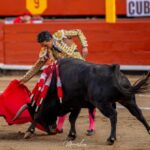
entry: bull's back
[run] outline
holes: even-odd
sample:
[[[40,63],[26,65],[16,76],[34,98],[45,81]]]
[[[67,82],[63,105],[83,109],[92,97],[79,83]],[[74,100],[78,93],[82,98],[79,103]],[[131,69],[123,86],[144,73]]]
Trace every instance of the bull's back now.
[[[129,81],[125,75],[120,72],[120,68],[119,65],[102,65],[90,63],[82,60],[70,58],[66,58],[68,59],[63,59],[59,61],[59,64],[60,74],[62,82],[63,88],[67,95],[69,94],[67,93],[71,94],[70,97],[83,97],[85,92],[87,92],[87,89],[92,86],[91,90],[95,90],[100,91],[100,89],[103,89],[103,92],[106,88],[106,94],[110,92],[108,91],[114,91],[114,94],[118,88],[119,90],[118,86],[122,86],[126,88],[128,88],[131,86]]]

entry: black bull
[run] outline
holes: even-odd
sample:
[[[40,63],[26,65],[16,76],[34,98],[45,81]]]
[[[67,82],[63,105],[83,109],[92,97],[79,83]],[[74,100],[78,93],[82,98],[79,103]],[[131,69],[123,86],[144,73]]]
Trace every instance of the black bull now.
[[[27,133],[34,132],[34,128],[36,123],[40,123],[45,129],[50,134],[50,126],[55,125],[57,116],[62,116],[67,113],[70,112],[69,120],[71,125],[70,131],[67,137],[73,139],[76,137],[75,123],[81,108],[87,107],[92,111],[95,106],[102,114],[110,119],[111,127],[111,131],[110,135],[107,140],[109,144],[113,144],[116,139],[116,133],[117,113],[115,107],[115,103],[118,102],[127,108],[131,114],[137,118],[145,127],[150,134],[150,127],[144,118],[141,111],[137,105],[135,99],[135,94],[137,93],[144,92],[147,87],[149,81],[150,73],[147,74],[143,79],[139,80],[132,86],[126,76],[121,73],[118,65],[98,65],[86,62],[81,60],[75,59],[63,59],[58,62],[63,91],[63,99],[61,105],[57,95],[56,78],[56,73],[54,73],[50,87],[47,95],[42,105],[37,113],[34,112],[34,108],[28,103],[28,109],[34,120],[32,124],[27,131]]]

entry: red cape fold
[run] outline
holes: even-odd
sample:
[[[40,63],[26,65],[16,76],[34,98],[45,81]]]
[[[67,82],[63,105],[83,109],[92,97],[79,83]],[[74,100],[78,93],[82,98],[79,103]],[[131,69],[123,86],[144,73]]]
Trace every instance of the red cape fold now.
[[[14,80],[10,82],[10,83],[4,91],[0,96],[0,116],[3,116],[8,124],[10,125],[15,124],[23,124],[28,122],[32,122],[32,119],[28,111],[29,110],[25,110],[21,115],[16,121],[12,121],[12,120],[21,106],[29,102],[30,102],[30,94],[31,94],[27,87],[25,85],[21,85],[18,80]],[[42,130],[44,129],[39,125],[37,125],[38,128]]]

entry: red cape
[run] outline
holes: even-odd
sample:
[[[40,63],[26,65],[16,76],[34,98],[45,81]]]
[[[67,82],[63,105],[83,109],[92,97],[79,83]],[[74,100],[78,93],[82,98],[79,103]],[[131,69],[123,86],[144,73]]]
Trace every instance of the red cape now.
[[[4,91],[0,96],[0,116],[3,116],[8,124],[10,125],[15,124],[23,124],[28,122],[32,122],[32,119],[28,111],[29,110],[25,110],[16,121],[12,121],[12,120],[21,106],[29,102],[30,102],[30,95],[31,93],[25,85],[20,85],[19,81],[18,80],[14,80],[12,81],[11,81],[7,88]],[[41,130],[44,131],[45,131],[43,127],[39,124],[37,124],[36,127]]]
[[[28,111],[29,110],[25,110],[17,120],[13,122],[12,121],[13,118],[21,106],[29,102],[30,100],[30,91],[24,85],[20,85],[18,80],[13,80],[4,91],[0,96],[0,116],[3,116],[8,124],[10,125],[13,124],[21,124],[32,121],[31,117]]]

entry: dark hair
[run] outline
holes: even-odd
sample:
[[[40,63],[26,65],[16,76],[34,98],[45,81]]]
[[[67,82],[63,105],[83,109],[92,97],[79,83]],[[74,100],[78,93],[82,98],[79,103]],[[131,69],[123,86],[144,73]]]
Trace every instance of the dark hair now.
[[[46,31],[44,31],[40,32],[37,36],[37,39],[38,43],[41,43],[45,41],[50,41],[52,38],[52,34],[51,36],[50,32]]]

